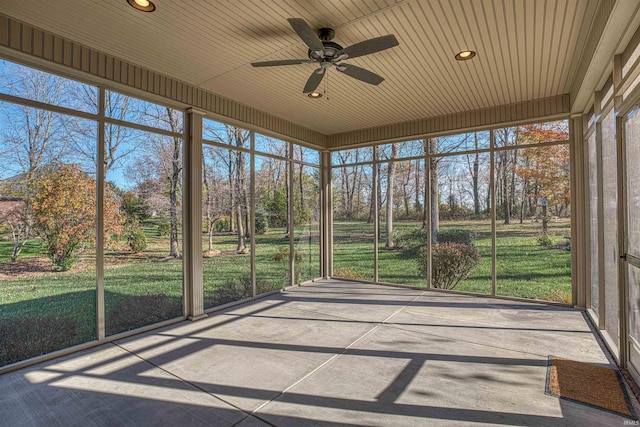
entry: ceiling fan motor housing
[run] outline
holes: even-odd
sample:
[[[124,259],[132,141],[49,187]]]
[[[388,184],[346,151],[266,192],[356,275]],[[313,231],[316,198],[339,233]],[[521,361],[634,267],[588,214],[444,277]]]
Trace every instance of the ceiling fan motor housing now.
[[[318,30],[318,35],[321,41],[329,41],[334,39],[335,35],[335,30],[332,28],[325,27]]]
[[[314,51],[310,49],[308,51],[308,55],[311,60],[315,61],[326,60],[330,60],[334,58],[338,52],[343,50],[342,46],[334,42],[328,41],[321,41],[324,46],[324,51],[323,55],[319,55],[317,51]]]

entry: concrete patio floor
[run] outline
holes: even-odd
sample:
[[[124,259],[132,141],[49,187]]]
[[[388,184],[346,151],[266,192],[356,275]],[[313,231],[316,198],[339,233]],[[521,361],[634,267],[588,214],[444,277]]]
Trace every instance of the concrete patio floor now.
[[[562,307],[328,280],[304,286],[216,313],[199,322],[184,322],[0,376],[0,425],[112,426],[116,425],[297,426],[301,425],[396,426],[439,425],[622,426],[626,418],[544,394],[548,355],[552,355],[607,366],[611,363],[581,312]]]

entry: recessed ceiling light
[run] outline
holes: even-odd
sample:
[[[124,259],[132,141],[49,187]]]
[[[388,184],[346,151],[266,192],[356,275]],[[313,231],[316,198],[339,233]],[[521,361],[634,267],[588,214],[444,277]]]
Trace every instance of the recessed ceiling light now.
[[[312,92],[307,94],[307,96],[310,98],[321,98],[323,95],[321,93],[316,92]]]
[[[148,0],[127,0],[129,5],[138,10],[145,12],[152,12],[154,11],[156,7],[155,7],[154,3]]]
[[[455,59],[459,61],[463,61],[471,59],[476,56],[476,52],[471,50],[465,50],[460,52],[455,55]]]

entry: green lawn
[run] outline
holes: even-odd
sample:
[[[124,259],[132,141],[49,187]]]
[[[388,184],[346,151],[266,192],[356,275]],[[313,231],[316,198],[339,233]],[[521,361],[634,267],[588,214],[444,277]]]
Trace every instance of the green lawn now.
[[[541,233],[541,224],[528,221],[506,225],[498,221],[496,228],[497,235],[496,244],[497,294],[507,296],[571,303],[571,255],[569,251],[538,246],[537,239]],[[373,275],[373,226],[364,222],[353,222],[339,221],[334,223],[334,274],[363,279],[371,279]],[[452,228],[466,228],[474,231],[477,236],[475,244],[482,257],[481,263],[472,270],[467,278],[458,285],[454,290],[491,294],[491,221],[441,222],[441,230]],[[384,250],[384,240],[379,240],[379,281],[426,287],[426,279],[419,276],[414,251]],[[550,223],[548,234],[554,244],[568,241],[563,237],[571,235],[569,219],[563,219]],[[396,231],[421,228],[420,222],[396,221],[394,227]]]
[[[38,238],[28,242],[17,263],[9,262],[13,242],[0,239],[0,365],[91,340],[96,339],[96,278],[94,253],[86,249],[80,262],[71,272],[52,273]],[[182,312],[182,260],[168,259],[168,236],[158,236],[158,222],[152,220],[143,224],[149,247],[142,253],[132,254],[115,247],[105,251],[105,306],[108,335],[179,316]],[[548,249],[537,244],[541,224],[528,222],[523,224],[497,225],[497,291],[499,295],[567,302],[571,300],[571,267],[570,252],[559,249]],[[213,248],[222,252],[217,256],[203,259],[205,306],[209,307],[250,296],[250,254],[235,254],[236,234],[216,233]],[[334,228],[334,274],[363,279],[373,279],[373,228],[370,224],[354,222],[336,222]],[[288,285],[289,242],[285,229],[271,228],[267,234],[256,235],[256,273],[259,293]],[[473,229],[477,235],[476,245],[482,256],[482,261],[455,290],[491,293],[491,229],[489,221],[467,221],[455,223],[442,223],[440,228],[459,227]],[[418,275],[415,251],[381,250],[379,254],[379,281],[426,287],[426,280]],[[294,236],[298,283],[319,276],[319,252],[317,228],[295,227]],[[569,221],[550,222],[550,236],[554,242],[566,241],[563,236],[569,235]],[[30,339],[38,342],[22,353],[8,354],[9,350]],[[420,223],[397,220],[395,230],[419,228]],[[203,236],[203,253],[207,251],[206,236]],[[51,337],[49,342],[41,342],[42,337]],[[309,233],[314,240],[309,244]]]
[[[85,250],[80,261],[71,271],[56,273],[50,271],[50,263],[44,255],[41,242],[37,238],[28,242],[17,263],[10,263],[12,244],[4,233],[0,238],[0,332],[0,366],[13,361],[96,339],[96,288],[95,255],[92,249]],[[169,244],[167,236],[158,236],[158,220],[148,220],[143,226],[149,245],[143,253],[134,254],[124,251],[122,246],[105,249],[105,268],[104,281],[107,336],[113,334],[182,315],[183,271],[181,259],[167,259]],[[235,254],[237,236],[231,233],[215,233],[214,249],[221,251],[220,256],[203,259],[204,299],[206,308],[250,296],[250,254]],[[259,293],[281,288],[289,283],[288,258],[289,242],[284,229],[271,228],[269,232],[256,237],[256,273]],[[301,236],[305,230],[301,226],[294,231],[298,260],[298,281],[307,280],[319,276],[318,247],[310,247]],[[27,336],[39,341],[17,358],[7,350],[20,344]],[[207,237],[203,235],[203,252],[207,251]],[[50,342],[43,342],[37,337],[51,337]],[[55,333],[61,328],[69,330],[64,334]]]

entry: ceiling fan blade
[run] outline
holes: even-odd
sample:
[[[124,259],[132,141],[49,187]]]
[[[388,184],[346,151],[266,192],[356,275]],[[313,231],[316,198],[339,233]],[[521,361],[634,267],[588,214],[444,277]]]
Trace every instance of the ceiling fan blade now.
[[[342,63],[335,68],[340,72],[358,80],[374,85],[379,85],[384,79],[384,78],[372,72],[357,66]]]
[[[400,44],[394,35],[387,35],[363,41],[350,46],[337,53],[335,57],[339,57],[345,53],[349,59],[374,53],[394,47]]]
[[[325,73],[325,69],[319,68],[312,73],[304,87],[303,93],[309,93],[314,92],[316,88],[320,85]]]
[[[289,60],[280,60],[270,61],[258,62],[250,63],[254,67],[266,67],[275,66],[290,65],[307,64],[313,62],[308,59],[293,59]]]
[[[289,18],[287,19],[291,26],[294,30],[305,43],[312,51],[324,52],[324,46],[316,33],[308,24],[304,19],[300,18]]]

